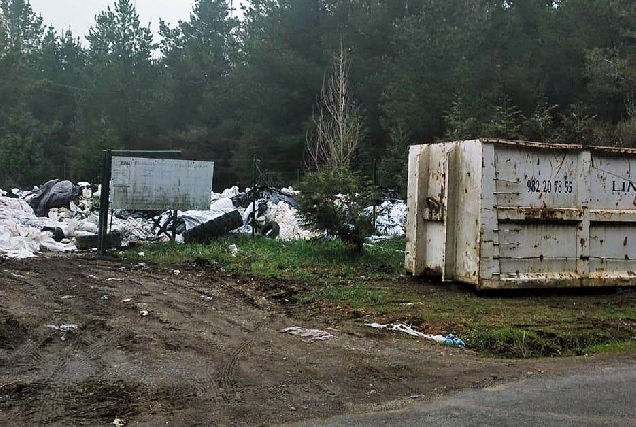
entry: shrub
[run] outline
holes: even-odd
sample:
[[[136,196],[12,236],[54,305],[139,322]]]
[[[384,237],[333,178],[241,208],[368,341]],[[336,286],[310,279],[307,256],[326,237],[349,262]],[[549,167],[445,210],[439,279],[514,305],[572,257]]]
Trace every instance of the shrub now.
[[[363,210],[377,198],[377,192],[371,183],[360,175],[346,169],[337,171],[322,171],[309,173],[300,185],[301,195],[299,200],[300,206],[300,212],[311,226],[320,231],[324,231],[328,237],[339,237],[342,241],[355,246],[358,252],[362,251],[365,237],[372,233],[373,225],[371,216]]]

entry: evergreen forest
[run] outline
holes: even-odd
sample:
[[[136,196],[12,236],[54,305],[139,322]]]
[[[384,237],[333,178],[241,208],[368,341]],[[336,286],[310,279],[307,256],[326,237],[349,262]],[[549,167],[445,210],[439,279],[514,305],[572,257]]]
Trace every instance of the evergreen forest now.
[[[140,20],[132,0],[116,0],[98,14],[88,34],[63,33],[46,24],[46,17],[35,13],[28,0],[0,0],[0,188],[33,186],[54,178],[99,182],[103,149],[180,149],[186,159],[215,160],[215,189],[250,185],[256,172],[273,185],[294,185],[306,170],[306,141],[321,90],[338,51],[345,51],[348,59],[347,86],[363,119],[353,167],[383,186],[404,191],[406,156],[410,144],[484,137],[595,145],[636,146],[636,1],[625,0],[252,0],[238,13],[229,0],[195,0],[189,19],[171,25],[161,21],[158,35]]]

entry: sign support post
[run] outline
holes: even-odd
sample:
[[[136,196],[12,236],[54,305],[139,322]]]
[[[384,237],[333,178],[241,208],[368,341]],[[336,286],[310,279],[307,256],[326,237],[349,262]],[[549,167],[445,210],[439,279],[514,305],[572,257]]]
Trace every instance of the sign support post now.
[[[181,156],[181,150],[114,150],[108,149],[103,151],[101,193],[100,198],[99,223],[98,236],[98,247],[99,255],[103,256],[109,247],[108,234],[108,218],[110,202],[110,185],[112,170],[112,160],[113,156],[124,156],[137,155],[138,157],[155,158],[177,158]]]

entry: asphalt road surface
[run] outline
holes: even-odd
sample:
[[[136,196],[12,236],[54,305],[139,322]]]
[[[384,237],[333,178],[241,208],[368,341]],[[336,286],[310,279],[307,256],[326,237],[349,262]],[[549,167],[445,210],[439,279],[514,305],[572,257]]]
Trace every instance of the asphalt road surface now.
[[[414,426],[516,426],[636,426],[636,363],[625,363],[620,365],[599,367],[556,375],[544,375],[521,381],[484,389],[467,391],[395,412],[376,413],[342,416],[325,420],[316,420],[294,425],[303,427],[316,426],[350,427],[389,426],[401,427]]]

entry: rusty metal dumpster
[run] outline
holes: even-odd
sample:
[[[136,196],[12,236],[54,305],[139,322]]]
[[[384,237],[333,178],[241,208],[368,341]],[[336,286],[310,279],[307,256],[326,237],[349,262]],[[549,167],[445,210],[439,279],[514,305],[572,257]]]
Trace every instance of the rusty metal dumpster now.
[[[445,281],[458,281],[475,285],[477,289],[598,286],[636,286],[636,149],[630,149],[481,139],[475,140],[410,146],[409,158],[408,207],[406,233],[407,237],[405,263],[406,270],[414,275],[438,275]]]

